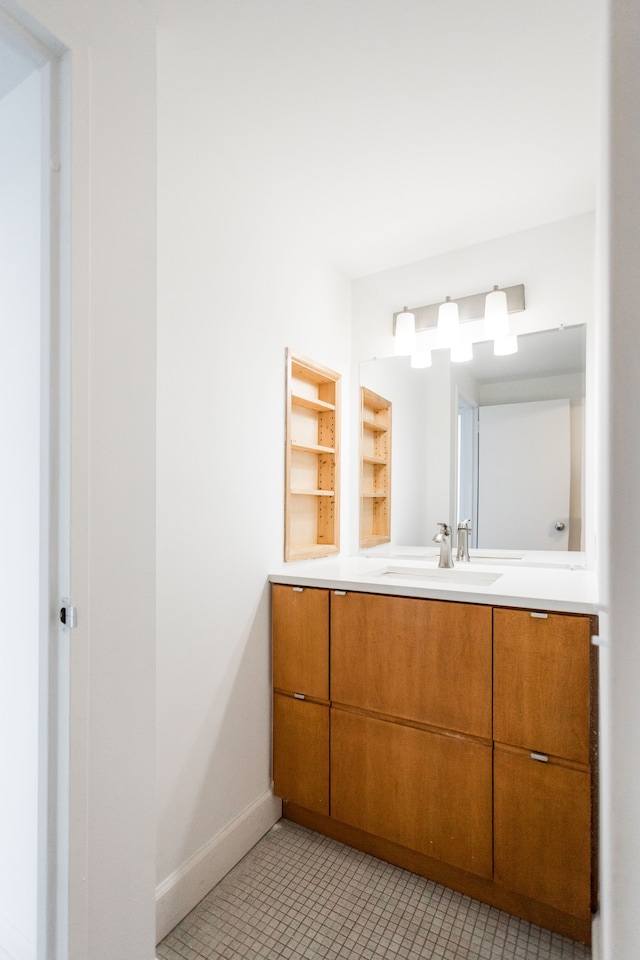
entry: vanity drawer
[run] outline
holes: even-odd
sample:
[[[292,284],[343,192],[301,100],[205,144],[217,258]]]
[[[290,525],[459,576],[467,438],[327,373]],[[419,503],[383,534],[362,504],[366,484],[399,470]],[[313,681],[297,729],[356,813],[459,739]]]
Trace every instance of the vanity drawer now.
[[[561,762],[537,762],[527,753],[496,744],[494,755],[494,833],[495,881],[506,888],[554,908],[588,920],[591,914],[591,783],[589,771]]]
[[[329,678],[329,592],[322,589],[281,585],[272,585],[273,679],[273,685],[275,689],[321,699],[328,700]]]
[[[591,622],[589,617],[551,614],[542,615],[523,610],[495,609],[494,614],[494,740],[531,750],[588,764],[590,756],[590,702]]]
[[[354,593],[343,595],[332,593],[331,598],[331,701],[374,712],[491,740],[492,734],[492,608],[477,605]]]
[[[489,878],[492,874],[492,746],[439,734],[338,709],[331,709],[331,814],[335,819],[471,873]]]
[[[308,809],[325,815],[329,815],[329,706],[275,693],[273,707],[273,766],[274,794],[285,801],[294,802]]]

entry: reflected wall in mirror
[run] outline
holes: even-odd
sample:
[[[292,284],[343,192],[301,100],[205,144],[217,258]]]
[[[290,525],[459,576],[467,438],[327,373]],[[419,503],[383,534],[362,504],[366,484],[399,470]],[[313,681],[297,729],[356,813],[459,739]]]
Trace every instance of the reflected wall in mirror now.
[[[585,377],[585,325],[521,335],[517,355],[494,357],[492,343],[474,343],[474,360],[463,364],[451,364],[448,351],[435,351],[433,367],[422,370],[411,369],[408,357],[391,357],[361,362],[359,384],[390,399],[394,408],[391,546],[433,546],[432,538],[442,520],[455,527],[459,520],[472,518],[472,545],[477,548],[535,550],[583,550],[583,453]]]

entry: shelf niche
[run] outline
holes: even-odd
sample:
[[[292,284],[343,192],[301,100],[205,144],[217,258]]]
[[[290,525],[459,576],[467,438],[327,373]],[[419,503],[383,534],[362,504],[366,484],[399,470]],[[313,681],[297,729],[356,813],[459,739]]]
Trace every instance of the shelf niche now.
[[[284,560],[289,561],[322,557],[339,552],[339,450],[340,374],[286,349],[287,371],[286,444],[285,469],[285,527]]]
[[[370,547],[391,541],[391,429],[392,403],[365,387],[361,387],[361,461],[360,484],[360,547]]]

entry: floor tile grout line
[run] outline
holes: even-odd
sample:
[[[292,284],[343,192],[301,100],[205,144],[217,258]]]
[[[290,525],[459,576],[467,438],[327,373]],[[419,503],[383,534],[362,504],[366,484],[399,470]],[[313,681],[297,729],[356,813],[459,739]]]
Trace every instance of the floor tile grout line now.
[[[280,821],[157,947],[159,960],[348,960],[590,960],[591,949],[475,900],[288,821]]]

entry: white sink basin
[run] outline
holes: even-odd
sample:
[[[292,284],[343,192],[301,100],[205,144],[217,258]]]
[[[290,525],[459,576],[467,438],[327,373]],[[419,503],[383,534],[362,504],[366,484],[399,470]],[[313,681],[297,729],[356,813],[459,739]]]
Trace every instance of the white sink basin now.
[[[390,564],[373,574],[373,578],[390,582],[406,581],[408,580],[423,583],[429,582],[442,584],[449,583],[453,584],[487,586],[496,582],[503,574],[468,569],[408,566],[397,564]]]

